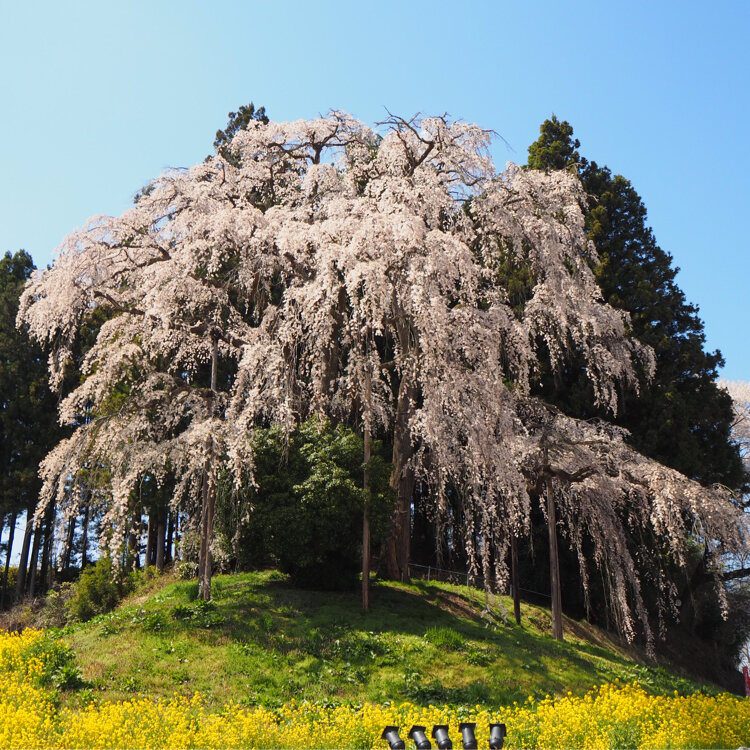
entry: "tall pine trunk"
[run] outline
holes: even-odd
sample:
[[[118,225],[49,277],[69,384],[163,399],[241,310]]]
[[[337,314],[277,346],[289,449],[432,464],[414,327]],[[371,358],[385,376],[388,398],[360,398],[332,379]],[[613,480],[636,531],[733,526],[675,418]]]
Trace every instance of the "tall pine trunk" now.
[[[144,567],[154,566],[155,527],[156,528],[153,509],[150,509],[148,514],[147,531],[147,540]]]
[[[166,523],[165,511],[160,508],[156,532],[156,549],[155,562],[157,570],[163,573],[165,562]]]
[[[48,591],[53,582],[54,576],[54,562],[52,559],[56,510],[55,506],[51,504],[48,508],[44,521],[43,530],[42,558],[39,579],[40,583],[39,590],[43,592]]]
[[[88,544],[88,532],[90,512],[89,502],[87,501],[84,506],[84,512],[82,528],[81,553],[81,570],[85,569],[88,564],[87,552]]]
[[[19,562],[16,582],[15,601],[20,601],[25,595],[30,546],[33,527],[33,506],[29,506],[26,511],[26,523]]]
[[[166,538],[165,561],[167,565],[173,561],[173,554],[172,549],[175,527],[175,514],[173,510],[170,510],[168,514],[168,521]]]
[[[139,546],[140,518],[140,514],[136,513],[132,518],[127,538],[128,562],[129,569],[140,569],[140,564],[139,555],[140,551]]]
[[[5,566],[3,576],[2,594],[0,597],[0,609],[5,609],[7,606],[7,588],[10,564],[16,525],[17,513],[13,512],[11,519],[9,530],[9,535]]]
[[[37,571],[39,559],[39,549],[41,544],[42,530],[42,526],[40,523],[34,530],[32,550],[30,555],[27,588],[28,595],[33,598],[36,590],[37,576]]]
[[[180,521],[179,512],[175,510],[174,515],[174,523],[173,546],[173,558],[176,559],[179,551],[180,539]]]
[[[75,528],[77,519],[75,515],[70,517],[66,533],[62,561],[63,572],[67,574],[71,565],[71,560],[72,550],[75,534]]]

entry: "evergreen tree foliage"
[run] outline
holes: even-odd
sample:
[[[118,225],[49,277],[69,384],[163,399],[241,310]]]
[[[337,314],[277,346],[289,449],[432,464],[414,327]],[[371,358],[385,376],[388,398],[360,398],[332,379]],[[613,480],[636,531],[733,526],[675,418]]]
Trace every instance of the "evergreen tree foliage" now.
[[[31,256],[22,250],[12,255],[8,251],[0,261],[0,436],[0,514],[19,513],[35,506],[41,484],[37,471],[39,463],[61,435],[56,424],[56,400],[47,387],[47,363],[38,344],[15,328],[19,297],[34,268]]]
[[[241,105],[237,112],[229,112],[226,129],[217,131],[213,145],[216,152],[235,166],[239,166],[239,153],[229,148],[229,144],[237,133],[246,128],[253,121],[266,124],[270,121],[265,112],[265,107],[260,107],[256,110],[252,101],[249,105]]]
[[[362,487],[363,439],[352,430],[342,425],[335,427],[311,418],[294,431],[286,443],[280,427],[257,430],[254,435],[255,455],[255,486],[244,491],[241,498],[233,497],[227,486],[220,496],[217,520],[219,535],[232,540],[235,566],[245,569],[271,563],[289,574],[294,584],[304,588],[352,590],[356,587],[360,571],[362,514],[367,492]],[[389,486],[390,465],[382,459],[377,441],[370,462],[370,490],[368,498],[375,542],[383,536],[394,498]]]
[[[630,333],[653,350],[657,361],[653,379],[642,378],[640,391],[628,390],[622,393],[615,422],[629,431],[631,444],[642,453],[706,485],[717,482],[738,490],[747,481],[736,441],[732,439],[733,414],[731,397],[717,385],[717,369],[724,364],[720,352],[705,352],[705,334],[697,307],[687,302],[676,281],[677,269],[670,254],[659,247],[647,222],[646,207],[628,179],[580,156],[571,125],[553,116],[541,125],[539,139],[529,147],[528,168],[538,170],[565,170],[577,173],[590,200],[585,220],[588,237],[595,243],[599,260],[593,268],[605,302],[630,314]],[[682,605],[679,615],[681,625],[716,645],[716,660],[731,664],[736,655],[738,641],[748,629],[747,618],[733,590],[727,590],[725,606],[731,609],[733,626],[728,629],[713,587],[707,584],[704,540],[697,545],[684,569],[654,567],[655,559],[665,559],[658,539],[642,532],[629,542],[638,565],[648,610],[659,618],[662,635],[674,624],[665,622],[657,604],[657,591],[668,578],[679,591]],[[554,376],[545,367],[536,391],[574,417],[587,419],[605,416],[595,405],[580,358],[571,353],[566,369]],[[606,627],[611,625],[604,580],[593,579],[587,604],[576,594],[578,574],[572,550],[560,550],[566,593],[566,610],[581,617],[585,603],[589,616]],[[546,548],[536,544],[536,559],[531,562],[527,548],[522,574],[529,588],[543,588]],[[536,535],[541,536],[545,525],[538,519]]]
[[[702,483],[720,483],[737,489],[743,482],[743,470],[737,448],[731,439],[732,406],[730,397],[716,385],[717,369],[724,364],[720,352],[704,352],[705,336],[697,307],[687,302],[675,279],[679,269],[673,265],[673,256],[659,247],[647,222],[646,207],[628,179],[578,155],[579,141],[573,138],[573,127],[553,116],[542,124],[539,139],[529,147],[528,168],[540,170],[568,169],[577,172],[591,201],[586,216],[587,233],[595,244],[600,258],[594,269],[605,302],[630,314],[632,335],[654,349],[657,367],[652,381],[643,380],[639,394],[629,390],[622,395],[616,422],[630,431],[632,445],[642,453]],[[580,360],[572,356],[565,372],[556,378],[546,377],[540,390],[545,397],[576,417],[588,418],[604,415],[597,409]]]
[[[8,518],[13,526],[22,515],[34,513],[41,484],[38,473],[39,462],[62,436],[56,418],[56,400],[47,386],[47,363],[39,345],[15,327],[21,291],[34,270],[32,257],[22,250],[12,255],[8,252],[0,259],[0,518]],[[7,591],[6,566],[4,565],[2,590]],[[51,529],[47,523],[46,534]],[[14,535],[14,543],[20,540]]]

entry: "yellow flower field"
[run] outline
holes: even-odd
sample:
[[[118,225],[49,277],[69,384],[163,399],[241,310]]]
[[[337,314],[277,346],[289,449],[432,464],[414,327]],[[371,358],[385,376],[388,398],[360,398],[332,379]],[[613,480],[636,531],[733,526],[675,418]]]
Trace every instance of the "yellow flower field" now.
[[[664,697],[652,696],[636,685],[606,685],[582,697],[568,696],[488,711],[480,706],[456,708],[433,706],[426,708],[410,704],[323,707],[305,703],[289,703],[278,709],[228,705],[218,712],[205,709],[199,696],[157,702],[143,697],[124,702],[94,702],[82,709],[57,707],[54,685],[56,665],[64,662],[65,647],[39,631],[27,630],[22,635],[0,633],[0,748],[387,748],[380,735],[385,724],[399,724],[404,740],[411,724],[448,724],[455,748],[461,746],[458,724],[462,721],[476,721],[480,747],[487,747],[489,722],[504,721],[508,730],[506,748],[734,748],[750,744],[750,701],[724,694],[717,697],[701,695]]]

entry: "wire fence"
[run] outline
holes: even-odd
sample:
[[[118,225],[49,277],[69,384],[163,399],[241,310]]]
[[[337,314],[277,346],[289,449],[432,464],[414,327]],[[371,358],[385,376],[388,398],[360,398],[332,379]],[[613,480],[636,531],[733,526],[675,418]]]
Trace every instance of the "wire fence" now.
[[[467,572],[463,572],[444,569],[438,567],[413,564],[409,564],[409,575],[413,578],[417,578],[429,581],[433,580],[451,583],[459,585],[476,586],[476,580]]]
[[[433,566],[428,566],[416,564],[409,564],[409,573],[410,577],[429,581],[432,580],[467,586],[479,589],[484,589],[484,579],[476,577],[467,572],[445,569]],[[527,595],[527,598],[540,598],[550,602],[552,596],[548,593],[540,592],[519,587],[519,593],[522,595]],[[512,590],[507,593],[512,595]]]

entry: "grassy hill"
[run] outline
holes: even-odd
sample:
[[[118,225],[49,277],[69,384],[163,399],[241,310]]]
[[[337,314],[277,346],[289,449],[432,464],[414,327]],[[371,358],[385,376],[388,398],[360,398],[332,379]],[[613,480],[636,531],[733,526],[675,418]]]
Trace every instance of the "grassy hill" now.
[[[197,584],[166,577],[153,579],[109,614],[63,629],[64,639],[73,647],[87,687],[69,700],[90,696],[117,701],[140,693],[155,697],[202,693],[209,707],[228,703],[277,705],[296,698],[322,703],[405,700],[420,704],[496,705],[570,692],[578,695],[606,681],[638,682],[654,694],[717,689],[647,663],[641,656],[590,625],[565,620],[566,642],[558,643],[551,636],[549,611],[528,604],[522,607],[522,626],[514,624],[510,599],[485,596],[482,591],[438,582],[374,583],[370,614],[361,613],[359,594],[338,594],[296,590],[276,571],[214,577],[213,600],[207,604],[197,599]]]

